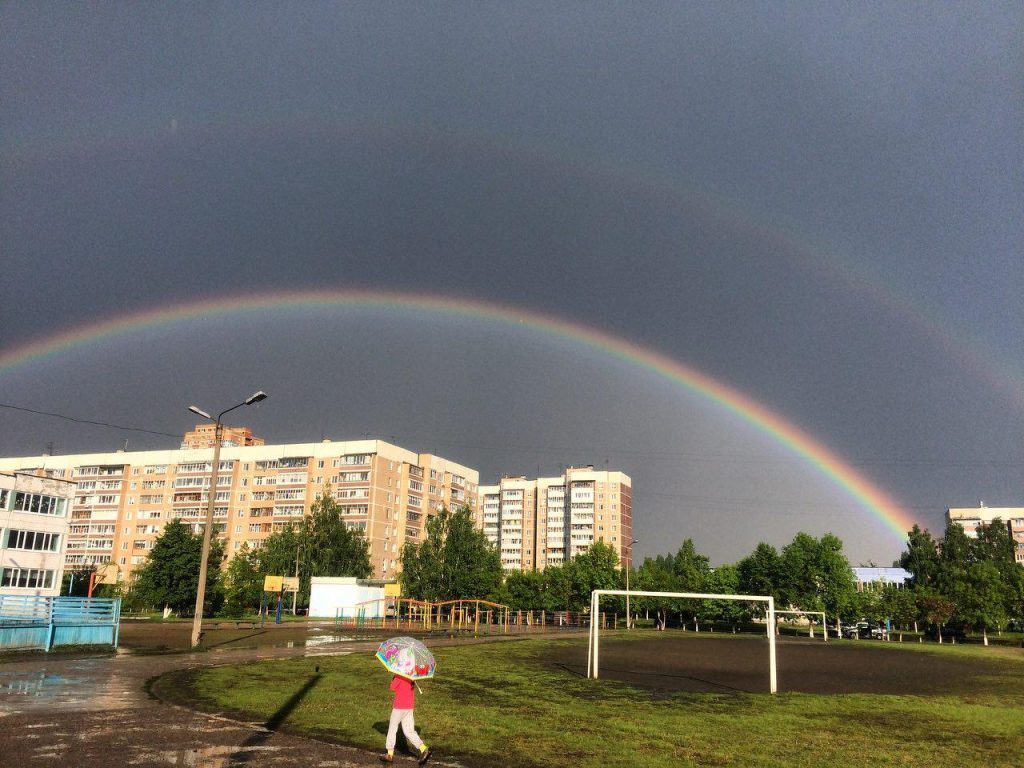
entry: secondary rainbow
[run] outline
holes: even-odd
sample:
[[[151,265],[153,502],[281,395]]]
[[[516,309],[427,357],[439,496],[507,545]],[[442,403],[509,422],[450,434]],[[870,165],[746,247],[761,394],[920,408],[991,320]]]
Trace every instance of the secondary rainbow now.
[[[743,393],[683,363],[603,331],[557,317],[519,308],[475,300],[420,294],[365,291],[308,291],[271,294],[239,295],[199,301],[116,317],[55,335],[0,353],[0,374],[30,362],[53,357],[73,348],[191,319],[308,308],[391,309],[488,320],[527,327],[589,347],[670,380],[720,406],[808,461],[884,524],[887,529],[902,542],[914,521],[893,499],[810,435]]]

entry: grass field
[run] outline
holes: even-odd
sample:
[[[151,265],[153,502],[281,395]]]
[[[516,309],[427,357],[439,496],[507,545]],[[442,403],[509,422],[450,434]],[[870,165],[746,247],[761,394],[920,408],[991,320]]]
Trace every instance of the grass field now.
[[[780,766],[922,766],[1019,766],[1024,763],[1024,653],[1020,649],[874,644],[857,649],[892,667],[902,660],[919,664],[922,655],[963,671],[934,695],[779,693],[682,693],[655,686],[642,688],[611,679],[587,680],[562,659],[586,659],[584,640],[529,640],[437,649],[438,677],[423,685],[417,703],[417,726],[439,757],[471,766]],[[389,676],[370,653],[208,668],[157,681],[156,692],[212,710],[243,713],[279,726],[370,749],[381,749],[390,707]],[[636,641],[610,635],[601,652],[627,654]],[[684,657],[690,640],[675,636]],[[651,633],[636,633],[636,639],[651,641]],[[721,636],[721,649],[737,641]]]

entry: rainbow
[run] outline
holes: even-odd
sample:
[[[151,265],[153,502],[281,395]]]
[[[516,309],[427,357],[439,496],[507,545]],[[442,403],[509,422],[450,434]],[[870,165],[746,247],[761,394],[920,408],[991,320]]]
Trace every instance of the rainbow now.
[[[825,280],[868,299],[900,319],[956,361],[970,375],[984,379],[1016,409],[1024,413],[1024,374],[1006,355],[1000,355],[966,331],[953,325],[940,311],[895,290],[891,278],[869,271],[864,259],[835,251],[789,222],[781,226],[776,216],[757,216],[728,199],[705,189],[691,189],[661,170],[623,165],[582,155],[575,146],[548,146],[525,143],[518,137],[448,125],[412,124],[353,119],[315,113],[299,114],[291,113],[260,121],[241,122],[208,116],[181,128],[138,121],[134,115],[124,114],[102,132],[95,128],[72,136],[35,134],[28,138],[0,141],[0,154],[7,162],[28,165],[58,160],[66,155],[92,157],[107,152],[139,151],[180,142],[199,142],[241,134],[276,141],[299,136],[318,141],[349,139],[385,141],[452,152],[470,149],[490,156],[507,157],[541,170],[572,176],[591,183],[625,185],[674,203],[694,214],[785,250]]]
[[[657,375],[717,405],[808,461],[873,515],[902,543],[915,521],[894,500],[811,436],[743,393],[695,369],[652,350],[644,348],[612,334],[557,317],[519,308],[474,300],[422,294],[367,291],[321,290],[283,293],[238,295],[199,301],[115,317],[32,342],[0,354],[0,374],[28,363],[54,357],[77,347],[191,319],[285,310],[335,308],[404,310],[524,326],[550,336],[574,342]]]

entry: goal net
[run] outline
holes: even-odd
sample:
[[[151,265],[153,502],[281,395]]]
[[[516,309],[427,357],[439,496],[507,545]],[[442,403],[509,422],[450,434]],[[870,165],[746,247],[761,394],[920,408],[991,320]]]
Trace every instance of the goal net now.
[[[770,693],[775,694],[777,689],[776,644],[775,632],[776,614],[773,597],[731,594],[716,594],[613,590],[593,590],[591,598],[591,617],[597,617],[601,598],[607,596],[654,597],[703,600],[724,600],[766,603],[766,633],[769,643],[769,659]],[[587,678],[598,678],[599,660],[600,622],[591,620],[588,648]]]

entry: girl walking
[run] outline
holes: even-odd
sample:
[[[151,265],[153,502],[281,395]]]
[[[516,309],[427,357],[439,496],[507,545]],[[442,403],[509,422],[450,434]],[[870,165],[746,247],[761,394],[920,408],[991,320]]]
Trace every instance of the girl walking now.
[[[419,751],[419,766],[425,766],[433,751],[421,740],[416,732],[414,719],[415,697],[415,684],[410,680],[396,674],[389,686],[394,693],[394,700],[386,740],[386,753],[380,757],[382,762],[390,764],[394,761],[394,751],[396,744],[398,727],[401,726],[409,747]]]

